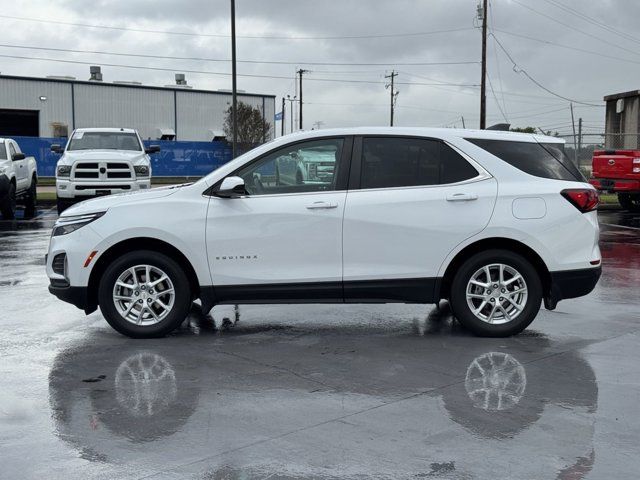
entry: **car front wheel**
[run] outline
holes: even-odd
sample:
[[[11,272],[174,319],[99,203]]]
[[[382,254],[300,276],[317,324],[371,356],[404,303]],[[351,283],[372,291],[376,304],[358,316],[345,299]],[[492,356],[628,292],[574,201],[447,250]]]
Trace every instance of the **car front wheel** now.
[[[16,189],[14,184],[10,183],[8,191],[4,199],[0,200],[0,211],[2,215],[5,220],[12,220],[15,218],[16,206]]]
[[[98,296],[100,308],[107,322],[117,331],[132,338],[150,338],[163,336],[171,332],[183,322],[188,314],[191,302],[190,284],[187,277],[180,265],[170,258],[160,253],[151,251],[135,251],[118,258],[106,269],[100,282]]]
[[[503,337],[520,333],[533,321],[539,311],[542,298],[542,284],[536,269],[522,256],[506,250],[489,250],[475,255],[464,262],[455,275],[451,287],[450,299],[452,311],[457,319],[467,328],[477,335],[484,336]]]

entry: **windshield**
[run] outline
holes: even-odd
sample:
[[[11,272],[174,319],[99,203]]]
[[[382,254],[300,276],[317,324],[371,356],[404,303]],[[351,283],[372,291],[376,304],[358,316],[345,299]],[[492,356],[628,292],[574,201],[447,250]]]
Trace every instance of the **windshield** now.
[[[97,150],[104,149],[136,151],[141,151],[142,148],[136,134],[124,132],[76,132],[71,139],[67,151],[86,150]]]

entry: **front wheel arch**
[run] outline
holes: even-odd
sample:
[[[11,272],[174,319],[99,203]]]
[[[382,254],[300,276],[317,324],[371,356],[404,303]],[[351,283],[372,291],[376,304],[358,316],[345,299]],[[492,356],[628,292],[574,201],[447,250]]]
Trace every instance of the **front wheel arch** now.
[[[542,283],[543,291],[543,296],[546,298],[551,292],[551,276],[548,267],[539,255],[530,247],[516,240],[499,237],[493,237],[480,240],[467,246],[458,253],[449,264],[435,293],[436,300],[449,298],[451,285],[454,277],[461,265],[469,258],[482,251],[500,249],[510,251],[524,257],[530,261],[536,270]]]
[[[138,237],[125,240],[115,244],[108,249],[100,256],[91,272],[88,285],[88,304],[87,311],[91,312],[95,311],[98,305],[98,288],[102,277],[107,267],[111,264],[113,260],[126,253],[138,250],[155,251],[168,256],[177,262],[184,271],[189,281],[189,285],[193,300],[200,297],[200,283],[193,267],[191,263],[183,253],[173,245],[158,239],[147,237]]]

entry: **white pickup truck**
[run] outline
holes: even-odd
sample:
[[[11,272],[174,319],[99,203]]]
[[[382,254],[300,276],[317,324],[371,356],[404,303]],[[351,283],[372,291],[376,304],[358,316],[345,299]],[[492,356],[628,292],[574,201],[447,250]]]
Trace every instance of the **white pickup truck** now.
[[[57,206],[59,214],[76,202],[99,196],[141,190],[150,188],[151,166],[149,154],[160,152],[159,146],[150,146],[146,151],[136,130],[123,128],[79,128],[74,130],[65,147],[55,144],[50,147],[52,151],[62,155],[56,166],[56,184]]]
[[[0,138],[0,212],[4,219],[14,219],[17,204],[22,203],[25,207],[25,217],[30,217],[34,215],[36,202],[37,168],[35,159],[31,156],[27,157],[21,150],[17,142],[11,139]]]

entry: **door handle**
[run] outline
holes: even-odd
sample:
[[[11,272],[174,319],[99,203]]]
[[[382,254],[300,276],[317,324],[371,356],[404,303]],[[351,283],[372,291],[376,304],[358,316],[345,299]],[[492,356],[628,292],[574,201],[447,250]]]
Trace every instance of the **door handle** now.
[[[471,201],[479,199],[477,198],[479,197],[475,194],[469,193],[454,193],[456,194],[451,194],[446,197],[447,202],[448,201]]]
[[[322,201],[319,201],[305,206],[308,209],[330,209],[337,208],[338,204],[336,203],[330,203]]]

